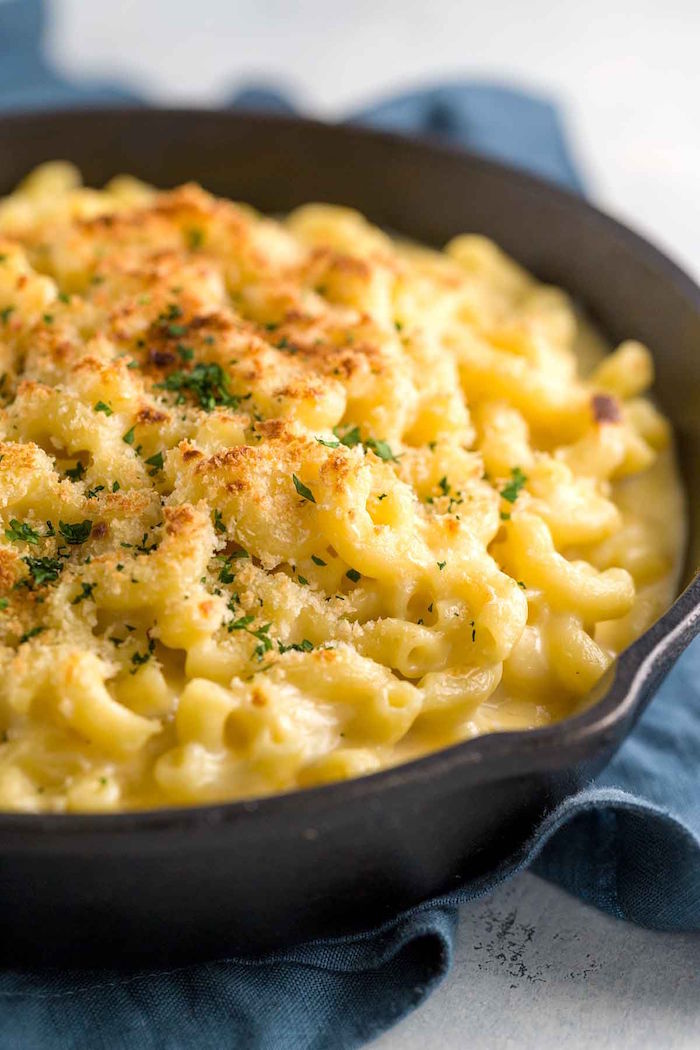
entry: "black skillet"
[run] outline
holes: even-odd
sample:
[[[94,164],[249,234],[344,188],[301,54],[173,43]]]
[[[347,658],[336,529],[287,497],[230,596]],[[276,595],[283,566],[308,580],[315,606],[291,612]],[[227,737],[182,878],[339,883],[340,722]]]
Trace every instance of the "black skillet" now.
[[[653,348],[657,371],[656,395],[679,435],[685,483],[691,496],[690,547],[685,591],[663,618],[622,655],[586,713],[546,729],[486,736],[362,779],[257,801],[117,815],[51,816],[0,814],[0,928],[7,958],[135,960],[263,951],[304,939],[358,929],[480,873],[521,846],[545,812],[604,767],[700,623],[700,578],[689,584],[700,546],[700,289],[657,250],[580,199],[526,175],[458,151],[353,128],[233,113],[134,109],[20,116],[0,120],[0,192],[6,192],[39,161],[63,157],[78,163],[88,183],[100,185],[115,173],[130,172],[163,187],[195,179],[216,193],[251,202],[264,211],[283,212],[305,201],[329,201],[357,207],[376,223],[420,241],[440,245],[462,231],[486,233],[541,278],[564,287],[580,299],[612,340],[637,337]]]

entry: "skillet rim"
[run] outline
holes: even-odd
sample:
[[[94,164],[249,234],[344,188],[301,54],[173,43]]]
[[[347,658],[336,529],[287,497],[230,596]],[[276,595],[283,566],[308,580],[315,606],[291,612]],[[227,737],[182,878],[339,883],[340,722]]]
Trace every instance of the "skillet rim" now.
[[[583,712],[543,728],[490,733],[461,742],[398,765],[357,778],[256,798],[203,804],[187,807],[166,807],[110,813],[41,814],[0,811],[0,834],[6,834],[14,847],[44,848],[46,834],[71,840],[74,834],[124,835],[134,831],[167,832],[206,829],[218,825],[290,815],[299,807],[299,817],[308,822],[336,809],[339,803],[382,794],[410,783],[438,780],[459,766],[468,768],[467,785],[538,772],[565,770],[603,747],[608,739],[613,739],[621,723],[631,720],[643,710],[650,678],[658,684],[681,652],[700,631],[700,571],[659,619],[614,662],[604,693]],[[301,129],[307,128],[343,139],[368,139],[389,148],[413,149],[419,155],[431,154],[466,163],[495,180],[519,183],[522,188],[579,212],[626,243],[655,273],[664,273],[700,313],[700,286],[675,261],[636,232],[575,193],[527,172],[429,136],[404,135],[348,123],[335,124],[303,117],[262,113],[244,109],[218,110],[189,107],[131,106],[91,106],[34,111],[15,111],[0,117],[0,131],[54,122],[76,122],[87,116],[158,122],[159,118],[193,120],[223,120],[243,126],[252,124]],[[41,831],[41,839],[30,842],[25,837]]]

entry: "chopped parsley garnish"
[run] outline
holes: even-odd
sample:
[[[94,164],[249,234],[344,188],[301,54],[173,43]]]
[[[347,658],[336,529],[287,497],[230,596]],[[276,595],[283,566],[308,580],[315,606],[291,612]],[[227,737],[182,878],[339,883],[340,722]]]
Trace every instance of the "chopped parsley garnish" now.
[[[109,405],[104,402],[100,400],[94,406],[94,411],[104,413],[108,417],[113,414],[113,410]]]
[[[255,647],[254,654],[260,661],[265,653],[271,651],[273,647],[273,643],[269,636],[269,631],[272,623],[268,623],[254,631],[248,630],[250,635],[258,640],[259,644]]]
[[[222,558],[222,567],[219,572],[218,579],[221,582],[227,584],[234,582],[235,578],[235,574],[231,570],[231,565],[233,558]]]
[[[91,598],[94,590],[98,585],[95,583],[91,583],[81,582],[81,592],[71,601],[71,605],[77,605],[87,599]]]
[[[311,555],[311,560],[317,565],[322,567],[327,565],[327,562],[315,555]]]
[[[398,458],[393,452],[391,448],[386,441],[369,438],[363,443],[381,459],[387,462],[398,462]]]
[[[275,346],[277,349],[286,351],[293,355],[297,353],[297,349],[286,337],[282,337],[280,341],[275,344]]]
[[[59,520],[59,531],[69,545],[76,545],[84,543],[90,535],[92,530],[92,521],[86,519],[79,523],[66,523]]]
[[[176,348],[176,351],[183,362],[187,362],[191,361],[194,357],[194,350],[191,348],[179,343]]]
[[[215,531],[220,534],[225,534],[227,530],[220,510],[216,508],[213,512],[213,524]]]
[[[84,464],[79,460],[74,467],[65,471],[67,477],[74,481],[78,481],[82,479],[86,471]]]
[[[338,438],[339,442],[349,448],[354,447],[361,443],[360,426],[355,426],[341,435],[338,427],[334,427],[333,430],[334,435]]]
[[[47,520],[46,523],[47,530],[46,531],[45,536],[49,538],[55,536],[55,529],[53,523],[49,520]]]
[[[23,644],[33,638],[47,630],[46,626],[37,626],[25,632],[19,639],[19,644]]]
[[[186,233],[188,248],[193,251],[201,248],[204,242],[204,233],[202,229],[198,228],[190,228]]]
[[[27,566],[31,575],[34,584],[38,586],[58,580],[63,567],[62,561],[58,558],[44,557],[32,558],[27,556],[22,559]]]
[[[292,478],[297,493],[304,499],[315,504],[315,497],[309,488],[293,473]]]
[[[308,582],[309,582],[307,578],[301,575],[298,575],[298,582],[303,586],[308,586]]]
[[[52,314],[46,313],[43,316],[43,321],[47,324],[52,324],[54,320],[54,318]]]
[[[439,480],[438,485],[443,495],[447,495],[451,492],[451,487],[447,480],[447,476],[444,476]]]
[[[508,512],[501,511],[499,516],[501,521],[506,521],[511,520],[511,514]]]
[[[526,475],[523,472],[520,467],[514,467],[511,471],[511,478],[501,491],[500,495],[506,500],[511,503],[515,502],[521,490],[528,480]]]
[[[437,565],[440,571],[442,571],[446,565],[447,564],[446,560],[441,562],[437,562]]]
[[[12,542],[25,542],[31,545],[36,545],[39,540],[39,533],[35,530],[27,523],[13,518],[10,521],[10,527],[5,530],[5,537]]]
[[[354,568],[350,568],[345,574],[347,578],[354,582],[358,582],[361,577],[361,573]]]
[[[268,623],[254,630],[250,630],[250,625],[255,619],[253,614],[248,614],[231,621],[227,626],[228,631],[241,630],[245,631],[257,640],[259,643],[255,648],[254,653],[258,659],[262,659],[262,656],[273,648],[272,640],[269,637],[269,631],[272,623]],[[232,611],[233,600],[229,603],[229,607]]]
[[[119,491],[121,487],[119,481],[115,480],[112,485],[112,492],[115,493]]]
[[[7,323],[11,314],[15,311],[15,307],[11,305],[0,309],[0,319],[4,325]]]
[[[135,437],[135,428],[133,425],[123,436],[123,442],[129,445],[133,445]]]
[[[224,406],[236,409],[243,398],[231,393],[226,375],[219,364],[214,362],[205,363],[199,362],[190,371],[178,370],[170,374],[163,382],[155,385],[159,388],[178,393],[177,404],[185,402],[184,392],[191,393],[199,402],[200,406],[210,412],[217,406]]]
[[[148,649],[146,653],[134,652],[131,657],[131,661],[135,666],[130,672],[131,674],[135,674],[140,666],[144,665],[150,660],[151,656],[155,649],[155,640],[149,638],[148,643]],[[128,624],[126,629],[130,629]]]
[[[144,533],[142,536],[141,543],[135,546],[136,550],[141,553],[148,554],[157,549],[159,543],[155,542],[149,545],[147,541],[148,539],[148,533]]]
[[[287,645],[280,640],[278,640],[277,644],[280,655],[289,651],[309,652],[314,649],[314,645],[309,639],[304,639],[299,643],[294,643]]]
[[[383,492],[377,498],[378,501],[381,501],[388,497],[388,493],[384,492]]]
[[[522,581],[517,581],[517,585],[522,589],[527,589],[526,586],[526,584]]]
[[[71,300],[70,295],[64,292],[59,292],[58,297],[59,301],[68,304]]]
[[[340,428],[337,426],[333,428],[333,432],[338,442],[329,442],[316,437],[316,440],[327,447],[336,448],[340,443],[346,447],[351,448],[361,445],[375,453],[379,458],[385,461],[398,462],[398,459],[387,442],[370,437],[363,442],[359,425],[355,426],[340,434]]]
[[[99,492],[104,491],[105,485],[99,485],[86,491],[86,499],[95,498]]]
[[[164,463],[163,454],[162,451],[157,453],[145,460],[146,465],[150,466],[155,469],[150,472],[151,476],[163,469]]]
[[[7,609],[9,605],[9,601],[8,599],[3,597],[4,598],[0,598],[0,611],[3,611]]]

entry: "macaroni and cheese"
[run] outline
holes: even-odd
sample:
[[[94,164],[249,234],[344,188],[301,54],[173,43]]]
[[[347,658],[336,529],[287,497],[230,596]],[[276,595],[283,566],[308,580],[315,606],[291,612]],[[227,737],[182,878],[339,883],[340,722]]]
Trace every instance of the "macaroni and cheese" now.
[[[486,732],[542,726],[575,712],[619,651],[656,619],[674,597],[684,512],[668,424],[644,394],[653,380],[652,359],[641,343],[626,341],[610,354],[563,291],[540,284],[483,236],[457,236],[442,253],[393,239],[348,209],[309,204],[278,222],[190,185],[162,193],[129,177],[117,177],[102,190],[84,188],[71,165],[54,162],[35,171],[0,207],[0,808],[33,812],[102,811],[201,803],[261,795],[361,775]]]

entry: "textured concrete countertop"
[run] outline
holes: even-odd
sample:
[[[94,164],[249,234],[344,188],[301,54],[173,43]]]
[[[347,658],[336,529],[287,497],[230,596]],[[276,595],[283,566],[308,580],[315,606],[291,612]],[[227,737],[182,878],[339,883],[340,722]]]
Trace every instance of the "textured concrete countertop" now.
[[[700,936],[651,932],[608,917],[531,874],[523,874],[483,900],[461,909],[454,967],[446,980],[422,1007],[371,1045],[378,1050],[558,1050],[697,1050],[700,1045]]]
[[[244,83],[267,81],[292,91],[299,105],[315,115],[335,117],[370,100],[416,84],[486,77],[544,92],[562,103],[575,153],[595,201],[654,240],[696,274],[700,274],[700,208],[697,201],[700,166],[700,4],[691,0],[618,0],[558,0],[490,0],[489,4],[460,0],[355,0],[347,5],[320,0],[236,0],[148,0],[106,0],[88,5],[79,0],[53,0],[50,49],[59,66],[73,75],[121,75],[153,102],[218,104]],[[700,1041],[700,938],[649,932],[608,918],[527,873],[480,902],[462,909],[455,965],[447,980],[424,1006],[375,1043],[376,1050],[556,1050],[699,1050]]]

